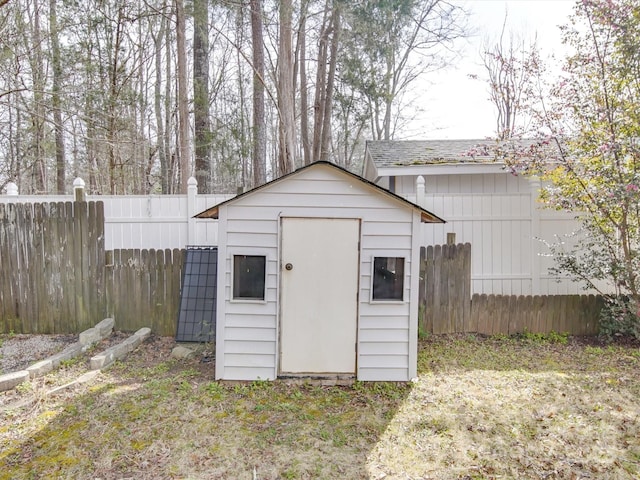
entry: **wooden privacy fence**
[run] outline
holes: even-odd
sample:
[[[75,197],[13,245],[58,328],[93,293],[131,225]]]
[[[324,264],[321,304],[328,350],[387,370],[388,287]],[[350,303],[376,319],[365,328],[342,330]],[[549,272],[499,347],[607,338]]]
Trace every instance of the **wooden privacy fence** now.
[[[536,333],[548,333],[552,331],[577,335],[593,335],[598,333],[599,329],[598,317],[602,304],[602,298],[594,295],[519,296],[485,295],[473,295],[470,322],[467,330],[489,335],[498,334],[511,334],[527,332]]]
[[[510,334],[528,332],[535,333],[564,332],[576,335],[596,335],[600,329],[598,319],[603,300],[593,295],[513,296],[505,295],[471,295],[471,244],[464,244],[421,247],[421,272],[420,295],[421,312],[420,327],[422,331],[435,334],[452,333]]]
[[[102,202],[58,202],[54,203],[14,203],[0,204],[0,332],[31,333],[76,333],[90,327],[107,316],[114,316],[117,330],[132,331],[146,325],[159,335],[174,335],[178,308],[183,250],[122,250],[104,251],[104,210]]]
[[[0,203],[0,332],[33,333],[74,333],[86,329],[107,316],[114,316],[117,329],[129,331],[147,326],[160,335],[175,335],[182,274],[184,250],[104,250],[104,208],[102,202],[77,202],[32,203]],[[527,331],[537,333],[554,331],[575,334],[594,334],[598,332],[598,317],[602,300],[593,296],[521,296],[471,295],[471,244],[459,244],[421,248],[420,292],[421,330],[432,333],[476,332],[486,334],[510,334]]]
[[[109,314],[115,319],[117,329],[127,331],[135,331],[143,327],[150,327],[154,333],[167,336],[176,335],[176,321],[178,312],[184,250],[179,249],[153,250],[115,250],[106,252],[106,279]]]
[[[105,311],[104,256],[104,216],[102,202],[57,202],[32,204],[14,203],[0,204],[0,318],[4,324],[2,331],[52,333],[63,333],[80,331],[91,326],[103,317]]]

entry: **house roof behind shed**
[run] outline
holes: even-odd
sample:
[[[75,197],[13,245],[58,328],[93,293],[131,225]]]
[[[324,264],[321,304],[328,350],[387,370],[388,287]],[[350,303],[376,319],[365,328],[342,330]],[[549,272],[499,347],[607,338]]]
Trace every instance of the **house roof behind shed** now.
[[[469,139],[463,140],[418,140],[396,141],[367,141],[366,148],[369,156],[377,167],[391,167],[432,164],[451,163],[495,163],[496,161],[490,147],[495,144],[495,140]]]

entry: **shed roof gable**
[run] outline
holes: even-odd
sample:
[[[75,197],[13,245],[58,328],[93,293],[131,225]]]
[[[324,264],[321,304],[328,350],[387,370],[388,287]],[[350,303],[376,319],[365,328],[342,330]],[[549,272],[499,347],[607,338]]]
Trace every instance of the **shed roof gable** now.
[[[421,207],[345,169],[329,162],[316,162],[309,165],[305,166],[262,185],[211,207],[195,215],[195,218],[206,218],[217,219],[220,207],[237,202],[240,199],[268,189],[277,183],[284,182],[310,169],[321,168],[327,169],[335,175],[351,180],[355,180],[369,190],[375,195],[381,195],[397,203],[402,207],[418,211],[421,216],[421,221],[425,223],[446,223],[443,219]]]

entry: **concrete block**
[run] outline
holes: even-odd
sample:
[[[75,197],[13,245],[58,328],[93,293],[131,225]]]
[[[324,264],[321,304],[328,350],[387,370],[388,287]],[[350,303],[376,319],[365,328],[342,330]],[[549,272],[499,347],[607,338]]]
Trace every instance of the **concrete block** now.
[[[22,371],[14,372],[4,375],[0,375],[0,391],[4,391],[9,390],[15,387],[28,379],[30,375],[28,371],[24,370]]]
[[[142,342],[141,338],[136,335],[133,335],[120,344],[121,348],[117,348],[118,346],[116,346],[117,354],[117,358],[119,359],[135,350]]]
[[[64,361],[69,360],[78,356],[83,352],[83,345],[79,342],[70,345],[61,352],[50,357],[47,359],[52,361],[52,368],[57,368],[63,360]]]
[[[103,339],[107,337],[112,333],[115,323],[114,318],[106,318],[93,327],[99,331],[100,338]]]
[[[100,332],[97,328],[93,327],[80,333],[79,338],[79,342],[81,345],[86,346],[97,342],[101,340]]]
[[[100,354],[96,355],[90,359],[90,370],[96,370],[104,368],[108,366],[115,361],[115,357],[112,351],[108,350]]]
[[[103,352],[91,358],[90,363],[90,369],[93,370],[105,368],[117,360],[123,359],[140,345],[144,339],[150,335],[150,329],[146,328],[139,329],[136,333],[120,343],[111,347]]]
[[[147,327],[143,327],[136,331],[134,335],[140,338],[142,342],[143,341],[147,339],[151,334],[151,329]]]
[[[53,370],[53,363],[50,358],[38,362],[30,366],[26,369],[29,373],[31,379],[44,375],[49,372]]]

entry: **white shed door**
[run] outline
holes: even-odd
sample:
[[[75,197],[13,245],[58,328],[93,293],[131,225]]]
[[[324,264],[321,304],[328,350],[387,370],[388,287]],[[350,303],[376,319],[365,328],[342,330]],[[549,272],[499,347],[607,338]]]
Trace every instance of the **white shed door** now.
[[[282,218],[281,267],[280,372],[284,374],[354,374],[356,363],[356,345],[360,223],[358,219],[330,219]]]

